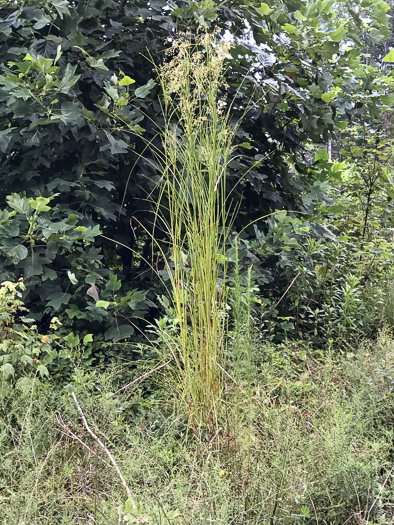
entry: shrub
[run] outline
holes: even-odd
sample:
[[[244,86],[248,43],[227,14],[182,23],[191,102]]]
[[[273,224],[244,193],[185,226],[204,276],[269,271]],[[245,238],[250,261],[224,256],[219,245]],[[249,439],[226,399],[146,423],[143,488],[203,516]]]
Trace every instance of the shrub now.
[[[30,378],[36,374],[42,377],[48,375],[47,365],[57,356],[54,347],[57,337],[53,332],[57,329],[60,322],[56,317],[52,318],[50,324],[51,333],[47,335],[39,333],[34,320],[22,315],[26,310],[22,299],[22,292],[25,288],[23,279],[16,283],[9,281],[2,282],[0,286],[0,356],[2,380],[13,379],[23,389],[30,383]]]

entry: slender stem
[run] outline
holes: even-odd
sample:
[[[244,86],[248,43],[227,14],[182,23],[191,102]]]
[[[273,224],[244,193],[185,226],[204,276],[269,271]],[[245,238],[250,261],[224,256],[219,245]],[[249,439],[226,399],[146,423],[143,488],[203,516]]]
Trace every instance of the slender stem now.
[[[81,408],[74,392],[72,392],[72,396],[78,410],[80,414],[85,427],[87,431],[91,436],[95,440],[108,456],[124,487],[126,491],[128,498],[130,498],[133,510],[137,508],[133,498],[130,490],[116,462],[114,458],[108,448],[104,444],[101,440],[91,429],[88,424],[85,416]]]

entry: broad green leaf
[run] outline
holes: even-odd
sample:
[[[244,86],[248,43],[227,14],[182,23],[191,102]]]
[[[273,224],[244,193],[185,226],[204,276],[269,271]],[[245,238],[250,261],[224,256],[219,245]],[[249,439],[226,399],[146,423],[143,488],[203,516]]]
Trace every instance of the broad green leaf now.
[[[147,291],[133,290],[131,294],[131,298],[128,303],[128,305],[131,309],[135,310],[139,309],[146,300]]]
[[[67,314],[70,319],[74,319],[75,318],[80,319],[84,317],[84,315],[83,313],[76,304],[71,304],[68,309],[65,310]]]
[[[17,246],[8,251],[7,256],[8,254],[8,257],[13,259],[15,265],[16,264],[17,264],[28,256],[28,251],[26,247],[21,244]]]
[[[105,130],[104,131],[104,132],[108,140],[107,144],[104,145],[100,147],[100,151],[104,152],[105,151],[110,150],[112,154],[116,155],[117,154],[122,154],[127,153],[129,147],[128,145],[124,140],[115,138],[112,134]]]
[[[95,284],[98,279],[99,281],[101,277],[99,274],[92,272],[90,272],[85,278],[85,282],[88,284]]]
[[[130,325],[119,325],[121,326],[116,326],[111,328],[105,332],[105,341],[112,340],[113,342],[117,342],[123,339],[126,339],[133,335],[134,331],[133,327]]]
[[[332,12],[332,7],[335,2],[335,0],[319,0],[317,3],[318,10],[322,13],[324,14],[328,14]]]
[[[392,106],[390,105],[394,105],[394,95],[382,95],[380,98],[380,99],[382,102],[383,103]]]
[[[76,65],[72,65],[68,63],[64,71],[64,75],[59,81],[59,92],[64,93],[62,94],[67,94],[76,83],[79,79],[81,75],[77,75],[75,74],[77,67]]]
[[[171,11],[172,16],[173,15],[178,16],[182,16],[184,13],[184,9],[180,8],[176,8]]]
[[[51,201],[51,198],[37,197],[38,198],[29,200],[29,202],[30,206],[38,212],[44,212],[48,211],[52,208],[46,205]]]
[[[223,264],[229,260],[224,254],[220,253],[216,254],[216,260],[219,264]]]
[[[306,21],[307,19],[308,18],[301,13],[302,12],[297,12],[296,15],[298,19],[302,21]]]
[[[85,228],[87,227],[78,227],[74,229],[77,231],[82,232],[81,236],[79,237],[82,239],[86,242],[93,242],[96,237],[101,234],[100,226],[97,223],[93,228],[91,227]]]
[[[388,3],[380,0],[378,0],[375,5],[375,7],[379,10],[384,12],[385,13],[390,10],[391,7],[390,6]]]
[[[36,62],[36,59],[33,58],[30,53],[27,53],[24,58],[23,60],[26,61],[32,62],[32,63]]]
[[[0,368],[0,372],[5,380],[6,379],[7,379],[15,374],[15,370],[13,366],[9,363],[4,363]]]
[[[335,215],[343,213],[343,212],[346,208],[346,206],[340,204],[336,204],[338,205],[331,206],[326,209],[327,212],[331,214],[335,214]]]
[[[37,30],[44,28],[44,27],[52,22],[52,18],[51,20],[50,16],[42,16],[34,25],[33,27]]]
[[[337,87],[334,86],[328,93],[325,93],[321,95],[321,99],[326,102],[328,103],[332,102],[338,95],[340,91],[341,93],[341,88]]]
[[[384,62],[388,62],[390,63],[394,62],[394,50],[392,50],[382,59]]]
[[[52,307],[55,311],[59,310],[62,305],[67,305],[71,297],[71,294],[67,293],[59,292],[60,293],[55,293],[51,295],[48,297],[49,301],[47,302],[47,306]]]
[[[21,392],[26,395],[26,394],[31,392],[31,390],[34,385],[34,380],[31,378],[26,376],[22,376],[24,377],[19,378],[16,384],[16,388]]]
[[[106,85],[105,89],[108,94],[113,100],[115,102],[117,102],[119,99],[119,95],[118,91],[116,87],[108,83],[106,83]]]
[[[337,42],[329,41],[325,41],[322,47],[322,55],[327,58],[332,58],[335,53],[336,55],[339,51],[339,45]]]
[[[89,65],[101,73],[105,73],[110,70],[105,66],[104,61],[102,58],[95,58],[89,55],[86,59]]]
[[[265,3],[261,3],[260,7],[258,8],[257,9],[258,12],[263,15],[266,16],[273,12],[274,10]]]
[[[345,25],[341,24],[339,27],[332,32],[328,33],[328,36],[335,42],[340,42],[345,34],[347,33],[347,27],[346,29]]]
[[[88,334],[84,336],[83,341],[83,345],[87,345],[88,343],[93,342],[93,334]]]
[[[282,26],[282,29],[287,32],[291,34],[298,34],[298,31],[296,27],[292,24],[286,23],[286,24]]]
[[[360,157],[364,156],[363,155],[363,150],[361,147],[354,145],[353,144],[350,148],[350,150],[353,156]]]
[[[326,148],[320,148],[315,154],[315,161],[322,160],[326,161],[329,160],[329,153],[328,153]]]
[[[127,86],[132,84],[136,81],[128,76],[124,76],[119,82],[119,85],[122,86]]]
[[[63,19],[64,15],[68,15],[70,14],[69,7],[69,3],[65,0],[49,0],[48,4],[53,6],[59,15],[60,18]]]
[[[75,103],[71,102],[63,102],[61,105],[61,110],[60,119],[64,124],[69,125],[82,125],[84,121],[83,118],[81,109],[79,105]]]
[[[42,364],[41,364],[37,367],[37,371],[41,377],[48,376],[49,376],[49,372],[46,366]]]
[[[109,280],[106,285],[106,289],[113,292],[119,290],[121,287],[121,281],[119,280],[118,279],[116,275],[111,273],[109,276]]]
[[[146,98],[150,93],[154,87],[155,87],[156,83],[153,79],[150,79],[148,83],[145,85],[140,87],[135,90],[135,96],[138,98]]]
[[[279,222],[283,222],[287,215],[287,211],[285,210],[280,210],[275,212],[275,219],[279,221]]]
[[[53,280],[57,279],[57,274],[52,268],[48,268],[48,266],[44,266],[43,273],[42,271],[41,278],[43,282],[47,280],[48,279],[51,281],[55,281]]]
[[[57,66],[53,66],[53,60],[49,59],[47,59],[39,55],[38,54],[36,65],[38,71],[42,73],[53,73],[57,70]]]
[[[21,197],[19,194],[15,193],[12,194],[6,197],[7,204],[18,212],[24,215],[28,215],[31,211],[31,207],[29,203],[29,199],[25,197]]]
[[[106,309],[108,308],[111,303],[109,301],[101,300],[97,300],[95,304],[96,307],[100,307]]]
[[[0,131],[0,152],[5,154],[9,145],[12,140],[12,131],[17,128],[13,127],[8,128]]]
[[[386,39],[390,33],[390,31],[387,31],[387,26],[383,26],[383,27],[378,29],[373,27],[369,33],[369,37],[371,38],[372,43],[376,44]]]
[[[34,363],[34,362],[31,356],[26,354],[25,354],[20,357],[20,359],[22,364],[24,365],[28,365],[32,366]],[[39,353],[39,349],[35,349],[34,352],[37,356]]]
[[[77,347],[80,343],[80,339],[78,334],[74,334],[73,332],[70,332],[68,335],[63,338],[70,347],[73,348]]]

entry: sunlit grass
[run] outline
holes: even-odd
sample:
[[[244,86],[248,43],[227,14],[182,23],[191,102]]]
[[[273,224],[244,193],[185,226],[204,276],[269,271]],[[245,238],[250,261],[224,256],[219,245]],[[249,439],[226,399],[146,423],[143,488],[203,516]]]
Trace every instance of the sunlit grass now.
[[[226,245],[235,210],[227,203],[226,190],[227,166],[232,153],[235,128],[230,125],[228,107],[217,97],[223,82],[223,71],[227,45],[215,46],[213,37],[206,35],[193,44],[188,40],[182,40],[172,47],[170,61],[158,70],[163,93],[166,118],[162,138],[162,151],[156,155],[161,174],[160,197],[157,213],[166,224],[170,250],[164,255],[171,286],[172,299],[179,330],[179,338],[170,340],[170,348],[177,365],[183,395],[192,418],[199,422],[215,418],[216,409],[222,395],[222,377],[225,359],[227,324],[227,290],[225,283],[228,266]]]

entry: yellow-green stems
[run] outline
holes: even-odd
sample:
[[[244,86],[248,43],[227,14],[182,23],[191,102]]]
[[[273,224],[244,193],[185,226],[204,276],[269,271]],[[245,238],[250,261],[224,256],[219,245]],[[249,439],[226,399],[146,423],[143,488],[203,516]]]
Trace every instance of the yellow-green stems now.
[[[225,245],[235,212],[228,205],[226,195],[226,176],[229,159],[233,151],[234,127],[230,126],[228,105],[219,96],[220,89],[224,87],[223,78],[224,61],[229,44],[215,42],[214,37],[205,34],[192,42],[186,38],[175,43],[171,50],[168,62],[158,70],[164,98],[165,124],[162,134],[162,151],[157,155],[161,173],[161,190],[157,212],[163,221],[165,207],[168,211],[166,224],[170,248],[164,259],[170,278],[173,305],[179,327],[178,337],[170,339],[168,343],[177,365],[181,386],[191,419],[198,424],[215,419],[222,394],[227,328],[227,293],[225,281],[228,266]]]

